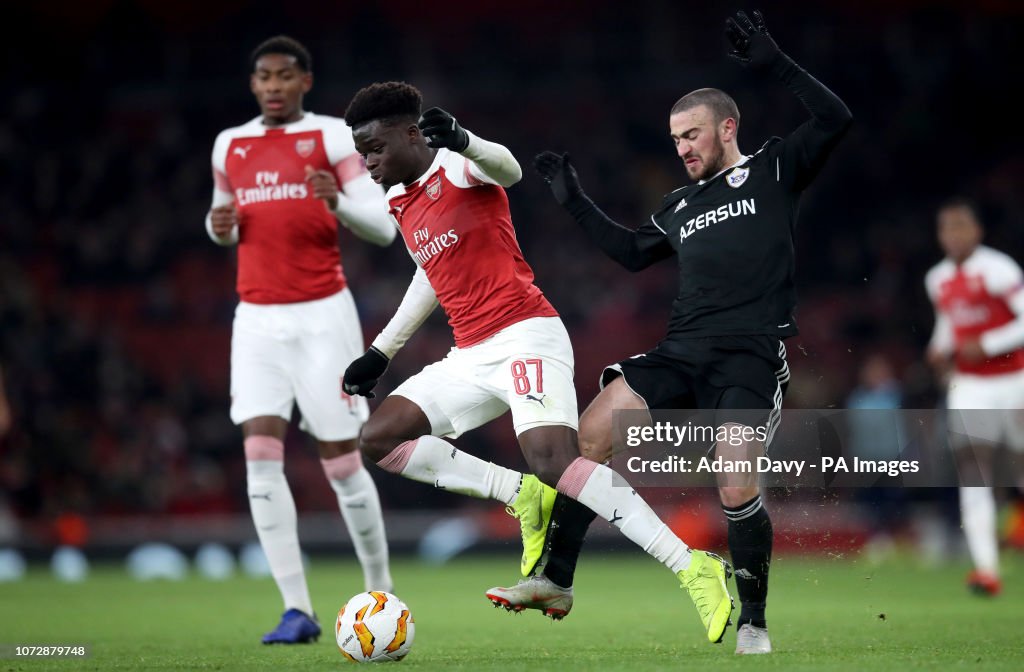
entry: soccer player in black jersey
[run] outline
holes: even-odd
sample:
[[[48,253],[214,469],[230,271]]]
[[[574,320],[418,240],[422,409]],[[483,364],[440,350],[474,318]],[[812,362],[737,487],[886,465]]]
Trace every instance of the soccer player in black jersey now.
[[[679,285],[666,337],[648,353],[605,367],[601,391],[581,417],[579,435],[581,454],[599,462],[611,457],[613,411],[627,409],[710,409],[721,422],[734,409],[761,409],[769,425],[776,423],[789,376],[783,339],[796,334],[793,241],[799,198],[853,121],[846,104],[783,53],[769,35],[759,11],[752,20],[741,11],[725,23],[731,57],[759,75],[775,77],[798,97],[812,117],[784,139],[772,137],[754,155],[742,155],[736,142],[740,116],[733,99],[718,89],[698,89],[681,98],[670,110],[669,131],[692,183],[667,195],[659,209],[634,231],[609,219],[583,192],[568,156],[544,151],[534,162],[556,198],[606,254],[634,273],[674,255],[678,261]],[[761,501],[756,472],[718,481],[720,498],[728,524],[728,539],[741,604],[736,653],[767,653],[772,650],[764,617],[773,534],[770,518]],[[549,531],[543,568],[535,561],[532,577],[511,588],[493,588],[486,594],[494,603],[514,609],[534,608],[562,616],[571,608],[573,575],[585,532],[595,515],[559,494]],[[734,446],[719,442],[715,453],[727,460],[749,459],[764,450],[762,443]]]

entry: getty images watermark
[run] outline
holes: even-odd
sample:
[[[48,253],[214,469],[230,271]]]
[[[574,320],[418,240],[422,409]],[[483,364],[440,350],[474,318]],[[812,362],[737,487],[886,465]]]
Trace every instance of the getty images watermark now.
[[[821,410],[617,411],[614,420],[614,451],[611,464],[633,487],[707,487],[756,483],[769,487],[905,487],[1014,486],[1024,474],[1024,410]]]

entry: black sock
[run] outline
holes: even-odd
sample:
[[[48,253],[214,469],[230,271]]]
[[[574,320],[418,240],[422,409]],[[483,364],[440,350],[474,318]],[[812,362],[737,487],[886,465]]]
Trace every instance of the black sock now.
[[[586,533],[592,521],[597,517],[592,510],[569,497],[559,493],[554,504],[549,533],[547,539],[547,560],[543,570],[543,575],[560,587],[567,588],[572,586],[576,567]]]
[[[765,613],[773,535],[772,524],[759,495],[736,508],[723,507],[728,523],[728,543],[734,567],[734,574],[741,605],[737,627],[749,623],[756,627],[766,628]]]

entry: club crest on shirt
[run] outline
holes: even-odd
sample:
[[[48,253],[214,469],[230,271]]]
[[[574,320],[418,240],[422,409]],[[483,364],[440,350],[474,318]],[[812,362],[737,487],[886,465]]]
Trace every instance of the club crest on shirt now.
[[[686,199],[684,198],[679,201],[673,213],[677,213],[687,205]]]
[[[436,175],[431,181],[427,183],[424,189],[427,196],[432,200],[437,200],[441,194],[441,180],[440,175]]]
[[[748,177],[750,171],[749,167],[738,167],[726,175],[726,181],[728,185],[733,188],[738,188],[743,185]]]
[[[311,156],[316,146],[316,142],[315,138],[307,138],[296,140],[295,149],[298,155],[303,158],[307,158]]]

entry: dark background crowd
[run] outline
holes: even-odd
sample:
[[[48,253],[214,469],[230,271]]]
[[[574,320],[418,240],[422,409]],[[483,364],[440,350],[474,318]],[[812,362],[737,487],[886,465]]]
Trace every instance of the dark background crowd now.
[[[727,58],[721,26],[733,6],[663,0],[565,2],[323,2],[283,3],[104,1],[6,5],[2,63],[6,97],[0,123],[0,362],[12,420],[0,443],[0,505],[28,523],[76,515],[203,514],[246,511],[241,433],[228,420],[229,339],[234,305],[234,253],[211,243],[202,225],[211,197],[210,153],[215,135],[258,114],[248,89],[249,51],[267,36],[286,32],[313,51],[315,82],[306,109],[340,116],[355,90],[374,81],[404,79],[424,90],[425,104],[446,107],[466,128],[509,147],[524,166],[525,178],[508,192],[520,243],[541,287],[565,319],[574,341],[580,408],[595,395],[602,365],[650,348],[663,333],[677,277],[671,261],[633,276],[606,259],[557,206],[529,163],[542,148],[571,151],[587,192],[617,221],[636,227],[686,175],[667,134],[668,111],[674,101],[695,87],[718,86],[734,96],[741,111],[740,150],[753,154],[770,135],[786,135],[807,117],[797,100],[778,82],[758,79]],[[1011,100],[1024,75],[1018,44],[1024,31],[1024,5],[1008,1],[944,2],[866,0],[825,4],[761,2],[769,29],[781,48],[846,101],[856,122],[804,199],[796,238],[800,336],[788,342],[793,379],[787,405],[810,408],[839,407],[862,381],[862,364],[880,362],[907,407],[929,408],[937,402],[936,386],[921,357],[933,324],[922,275],[941,256],[934,240],[934,213],[940,201],[960,193],[978,201],[991,244],[1020,258],[1024,251],[1024,145]],[[344,234],[343,259],[369,341],[393,313],[414,269],[400,241],[383,251]],[[336,508],[311,446],[297,431],[289,438],[288,469],[300,510]],[[395,360],[382,385],[386,391],[447,351],[452,337],[439,310]],[[378,473],[386,510],[465,506],[466,501]],[[497,461],[521,465],[508,418],[461,438],[460,445]]]

